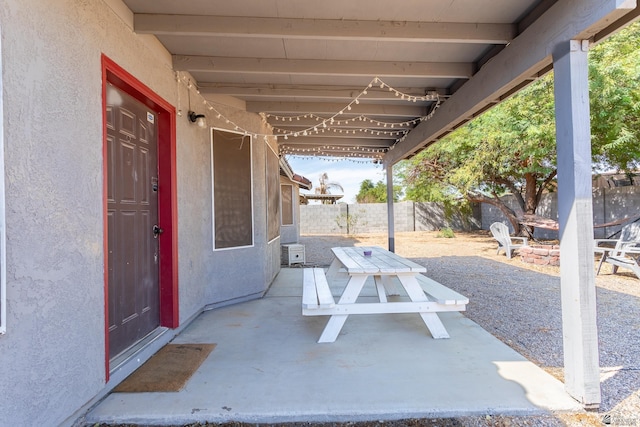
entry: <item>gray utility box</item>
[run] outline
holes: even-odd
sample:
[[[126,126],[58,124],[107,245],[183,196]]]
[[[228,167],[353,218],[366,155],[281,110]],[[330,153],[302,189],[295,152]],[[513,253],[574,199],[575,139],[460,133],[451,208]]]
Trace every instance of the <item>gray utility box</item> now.
[[[305,249],[304,245],[296,244],[289,244],[287,245],[282,245],[281,264],[287,264],[289,265],[297,263],[305,264]]]

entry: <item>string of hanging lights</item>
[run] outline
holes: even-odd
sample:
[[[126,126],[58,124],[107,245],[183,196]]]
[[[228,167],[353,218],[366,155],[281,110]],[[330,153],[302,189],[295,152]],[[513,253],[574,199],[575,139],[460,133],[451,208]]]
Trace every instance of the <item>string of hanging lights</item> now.
[[[189,93],[193,90],[201,97],[203,103],[207,110],[233,130],[255,138],[262,137],[265,142],[272,137],[284,140],[301,136],[317,135],[321,133],[330,132],[335,134],[354,135],[360,133],[369,134],[373,136],[384,136],[395,137],[394,143],[388,148],[380,149],[373,149],[361,146],[348,147],[328,146],[309,148],[297,148],[283,144],[279,145],[280,154],[312,153],[316,156],[328,155],[328,151],[353,151],[350,155],[341,157],[363,157],[379,159],[387,151],[392,149],[406,138],[410,128],[423,121],[430,119],[440,105],[442,99],[436,91],[431,91],[422,96],[411,95],[394,88],[375,76],[365,88],[340,110],[328,117],[324,117],[311,113],[293,116],[284,116],[268,114],[261,114],[263,122],[273,133],[266,134],[253,132],[244,128],[239,124],[230,119],[217,109],[213,102],[204,99],[199,90],[188,77],[177,71],[176,80],[186,86]],[[396,97],[407,102],[428,101],[435,101],[428,115],[402,122],[385,122],[362,115],[346,118],[341,116],[352,110],[353,106],[359,104],[361,99],[367,95],[370,89],[375,86],[393,93]],[[314,120],[316,124],[302,129],[293,131],[268,124],[267,119],[280,121],[285,124],[306,119]],[[352,129],[344,129],[344,126],[352,126],[359,122],[363,124]],[[178,116],[182,115],[179,105]]]
[[[372,159],[368,157],[362,158],[355,156],[350,155],[348,156],[333,156],[311,155],[306,155],[294,154],[288,156],[303,160],[319,160],[327,162],[349,162],[357,164],[369,164],[373,162],[373,164],[381,164],[382,160],[377,158]]]

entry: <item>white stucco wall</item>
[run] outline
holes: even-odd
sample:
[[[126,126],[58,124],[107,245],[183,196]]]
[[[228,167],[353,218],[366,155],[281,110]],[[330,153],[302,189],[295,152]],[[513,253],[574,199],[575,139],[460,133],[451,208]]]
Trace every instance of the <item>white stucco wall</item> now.
[[[104,293],[101,57],[103,53],[186,114],[186,107],[178,105],[178,93],[184,104],[187,88],[176,81],[170,57],[152,37],[134,35],[126,18],[117,15],[112,7],[99,0],[58,0],[44,3],[40,0],[4,0],[0,5],[0,27],[2,34],[7,245],[7,333],[0,336],[0,425],[58,425],[98,394],[105,385],[105,332]],[[177,119],[177,160],[179,283],[180,319],[181,323],[209,304],[262,294],[279,269],[279,239],[266,245],[265,182],[254,178],[255,244],[252,248],[214,253],[211,246],[211,181],[209,133],[187,122],[186,115]],[[224,113],[251,131],[265,133],[260,117],[231,107],[220,107]],[[254,141],[253,153],[254,177],[265,176],[265,142]],[[229,126],[214,117],[208,117],[208,124],[221,127]],[[118,1],[108,0],[116,9],[126,11]]]
[[[283,176],[280,176],[280,185],[291,185],[293,190],[292,194],[293,210],[293,224],[289,225],[281,225],[281,244],[290,244],[299,242],[300,234],[300,212],[299,195],[300,189],[294,182]]]

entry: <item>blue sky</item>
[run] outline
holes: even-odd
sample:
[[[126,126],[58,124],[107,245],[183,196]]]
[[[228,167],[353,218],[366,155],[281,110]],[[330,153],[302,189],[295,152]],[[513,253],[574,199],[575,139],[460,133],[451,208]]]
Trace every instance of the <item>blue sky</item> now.
[[[313,158],[288,155],[287,159],[294,172],[311,180],[313,187],[310,193],[313,193],[318,185],[319,179],[322,173],[327,173],[330,182],[337,182],[345,189],[344,196],[339,202],[351,203],[355,203],[355,197],[359,190],[361,182],[368,178],[375,183],[381,180],[386,181],[384,170],[382,165],[376,165],[371,161],[367,161],[360,159],[354,161],[348,160],[344,160],[330,161],[319,158]],[[302,190],[303,193],[309,193],[308,191]],[[335,190],[331,192],[337,194]]]

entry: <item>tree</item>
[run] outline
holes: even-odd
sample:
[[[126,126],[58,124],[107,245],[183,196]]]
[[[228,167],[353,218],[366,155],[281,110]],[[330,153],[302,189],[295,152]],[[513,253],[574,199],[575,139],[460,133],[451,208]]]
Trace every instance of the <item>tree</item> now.
[[[336,182],[332,182],[328,181],[328,175],[325,171],[325,173],[321,174],[319,178],[319,184],[316,188],[314,193],[322,195],[325,194],[332,194],[331,191],[333,189],[338,189],[343,192],[345,192],[343,188],[340,184]],[[323,200],[322,203],[325,204],[330,204],[331,202],[327,200]]]
[[[640,153],[640,50],[640,23],[636,23],[623,29],[590,52],[589,70],[591,94],[590,101],[592,128],[592,143],[594,159],[598,168],[603,170],[612,169],[629,173],[639,167]]]
[[[469,202],[489,203],[499,208],[511,222],[516,231],[520,230],[516,212],[499,197],[509,192],[514,195],[523,213],[534,213],[542,194],[556,175],[554,122],[552,88],[552,80],[547,76],[536,84],[526,88],[517,95],[479,117],[421,153],[409,161],[404,171],[405,179],[409,187],[407,197],[416,200],[427,200],[440,201],[463,198]]]
[[[554,191],[553,182],[556,176],[555,121],[552,77],[547,75],[499,105],[460,128],[405,163],[401,170],[407,190],[407,199],[438,201],[448,200],[489,203],[499,208],[510,221],[517,233],[521,231],[518,217],[522,214],[534,214],[544,191]],[[593,49],[590,58],[590,77],[593,159],[595,168],[614,168],[627,171],[638,164],[640,157],[640,52],[640,24],[634,24]],[[517,203],[515,209],[505,204],[500,195],[512,193]]]
[[[357,203],[387,203],[387,186],[383,181],[379,181],[374,185],[370,179],[367,179],[361,182],[360,189],[356,197]],[[402,194],[402,185],[394,185],[394,194],[393,196],[394,202],[397,202]]]

